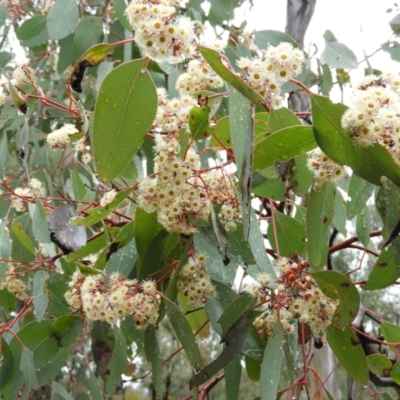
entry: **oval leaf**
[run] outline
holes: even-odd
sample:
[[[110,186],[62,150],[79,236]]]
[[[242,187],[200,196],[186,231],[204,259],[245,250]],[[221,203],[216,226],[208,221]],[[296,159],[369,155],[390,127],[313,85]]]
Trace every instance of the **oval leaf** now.
[[[305,231],[303,226],[298,221],[291,217],[279,212],[274,212],[276,233],[276,238],[274,234],[274,228],[271,220],[268,227],[267,235],[272,247],[277,251],[279,249],[280,256],[288,257],[292,257],[294,253],[301,254],[305,245]],[[275,243],[277,238],[278,245]]]
[[[79,13],[77,4],[76,0],[58,0],[51,8],[48,14],[47,19],[47,29],[50,39],[55,40],[62,39],[74,32],[74,30],[78,23]]]
[[[335,188],[332,183],[327,183],[324,187],[318,190],[312,189],[308,199],[306,228],[307,230],[309,262],[313,268],[318,269],[325,265],[327,261],[328,251],[328,240],[327,233],[333,217],[334,208]]]
[[[274,133],[263,138],[258,137],[255,145],[253,166],[254,170],[262,170],[273,165],[276,160],[281,162],[305,153],[317,147],[317,144],[314,138],[313,130],[311,126],[295,126],[293,127],[284,128]]]
[[[355,334],[349,326],[344,329],[339,329],[331,326],[327,328],[327,340],[335,355],[339,361],[353,380],[362,385],[367,385],[369,381],[369,377],[368,366],[366,358],[360,342]]]
[[[164,297],[164,304],[166,308],[169,319],[174,329],[177,336],[183,347],[188,358],[193,366],[198,370],[203,364],[200,352],[193,333],[188,321],[180,309],[172,302],[168,299]]]
[[[139,148],[146,134],[150,129],[157,110],[157,96],[154,84],[146,68],[148,59],[139,59],[121,65],[110,72],[102,82],[95,108],[93,120],[93,146],[95,162],[99,176],[105,181],[115,178],[123,171]]]

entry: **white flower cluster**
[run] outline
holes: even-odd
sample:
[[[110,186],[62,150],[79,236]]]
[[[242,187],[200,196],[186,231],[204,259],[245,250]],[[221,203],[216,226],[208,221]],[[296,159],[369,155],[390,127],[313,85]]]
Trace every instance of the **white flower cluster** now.
[[[242,57],[237,61],[237,65],[247,73],[249,84],[258,92],[270,103],[271,107],[279,107],[282,101],[281,90],[282,85],[299,74],[302,68],[302,64],[304,60],[304,54],[302,50],[295,48],[289,43],[284,42],[276,46],[269,46],[267,50],[263,52],[262,57],[258,57],[251,59],[246,57]]]
[[[168,0],[132,0],[126,10],[127,17],[135,32],[135,40],[142,50],[144,56],[147,56],[157,61],[166,61],[173,64],[179,63],[187,59],[192,58],[196,51],[195,43],[194,24],[190,19],[184,16],[175,17],[176,13],[175,9]]]
[[[400,165],[400,77],[395,76],[391,73],[386,73],[380,77],[373,75],[367,75],[357,87],[351,106],[344,114],[342,118],[342,126],[345,130],[350,132],[357,144],[363,147],[369,146],[378,143],[386,148],[398,165]]]
[[[181,96],[192,95],[198,92],[205,90],[209,88],[213,89],[222,87],[224,85],[224,81],[215,73],[207,62],[202,58],[198,60],[191,60],[188,65],[187,72],[180,75],[176,83],[176,88],[179,92]]]
[[[35,84],[36,82],[36,78],[35,73],[32,68],[25,64],[22,64],[17,66],[14,70],[12,74],[13,78],[12,82],[15,87],[15,85],[28,84]]]
[[[36,178],[31,178],[29,184],[29,185],[32,189],[35,195],[40,196],[44,195],[44,190],[43,183],[39,180]]]
[[[0,281],[0,289],[4,289],[13,294],[19,299],[22,300],[26,299],[28,296],[27,292],[28,288],[28,283],[16,277],[15,268],[13,264],[9,263],[7,265],[5,277]]]
[[[161,299],[159,294],[156,289],[156,283],[153,281],[145,281],[140,284],[135,280],[130,280],[117,273],[112,273],[107,281],[103,275],[99,275],[83,276],[78,269],[73,275],[68,287],[72,288],[64,294],[68,303],[72,308],[83,311],[88,319],[104,321],[113,324],[128,315],[132,315],[136,322],[136,326],[141,329],[146,328],[148,324],[156,324],[159,315],[158,311]]]
[[[189,234],[196,233],[198,220],[208,220],[211,204],[222,204],[219,216],[227,231],[236,230],[236,223],[241,219],[241,215],[237,210],[238,205],[232,183],[228,176],[223,175],[221,171],[211,171],[200,173],[200,158],[192,146],[187,150],[184,161],[179,157],[180,147],[178,142],[173,136],[156,135],[155,139],[156,143],[155,148],[156,155],[154,159],[156,177],[146,177],[139,185],[139,192],[138,205],[147,212],[157,212],[158,221],[170,232]]]
[[[285,332],[290,333],[294,332],[296,321],[300,321],[306,324],[316,335],[322,335],[331,322],[340,301],[328,298],[318,287],[316,283],[306,272],[307,262],[303,261],[299,264],[291,261],[284,257],[277,261],[280,275],[276,281],[277,285],[277,291],[279,295],[279,303],[271,304],[274,298],[276,298],[275,290],[271,288],[271,284],[272,278],[267,274],[260,274],[258,278],[258,283],[254,285],[250,288],[250,292],[253,296],[257,297],[267,306],[267,310],[260,316],[255,319],[254,324],[258,329],[264,329],[267,335],[271,335],[277,321],[280,321]]]
[[[188,129],[188,116],[190,111],[196,104],[196,100],[192,97],[188,95],[184,95],[176,99],[168,100],[166,90],[162,88],[157,88],[158,102],[158,107],[156,117],[154,124],[153,123],[155,129],[157,127],[166,133],[172,133],[178,136],[180,129]]]
[[[91,148],[92,147],[85,144],[86,140],[85,136],[82,139],[78,140],[75,144],[75,148],[76,154],[80,153],[81,155],[81,159],[84,164],[88,164],[91,161],[92,157],[90,153]]]
[[[314,174],[315,180],[315,188],[321,188],[326,182],[333,182],[341,178],[345,175],[345,168],[335,163],[318,148],[310,153],[307,162],[308,169]]]
[[[115,189],[112,189],[104,194],[100,200],[100,206],[103,207],[104,207],[109,204],[114,200],[117,193]]]
[[[139,184],[139,192],[138,205],[147,212],[157,211],[158,220],[168,231],[186,234],[196,233],[197,229],[189,219],[190,215],[204,220],[208,218],[210,210],[210,203],[206,195],[203,181],[195,174],[200,166],[199,156],[191,146],[187,152],[185,160],[180,159],[177,154],[180,150],[178,140],[157,134],[155,149],[157,154],[154,160],[156,177],[147,177]]]
[[[66,124],[62,127],[52,132],[47,135],[47,142],[49,146],[53,149],[58,149],[56,148],[65,149],[69,145],[70,141],[70,136],[78,132],[74,124]]]
[[[199,253],[190,257],[186,265],[182,268],[177,283],[177,287],[185,296],[189,305],[192,309],[203,307],[207,301],[207,296],[215,296],[216,292],[214,287],[212,284],[205,266],[205,263],[207,259],[206,255]]]
[[[20,197],[30,197],[32,196],[31,189],[29,188],[21,188],[19,187],[14,190],[15,195],[12,196],[11,208],[12,207],[16,209],[15,210],[19,212],[23,212],[26,210],[26,206],[23,198]]]
[[[10,196],[12,200],[11,207],[15,208],[19,212],[23,212],[26,210],[26,206],[23,197],[31,197],[34,195],[41,196],[45,194],[45,189],[42,182],[35,178],[31,178],[29,182],[29,187],[23,188],[19,187],[14,190],[15,195]]]
[[[221,208],[218,214],[218,217],[221,221],[227,231],[232,231],[236,230],[238,221],[240,223],[242,219],[242,215],[238,210],[238,204],[233,185],[231,179],[220,170],[212,170],[202,174],[203,181],[206,183],[207,190],[212,204],[222,204]]]

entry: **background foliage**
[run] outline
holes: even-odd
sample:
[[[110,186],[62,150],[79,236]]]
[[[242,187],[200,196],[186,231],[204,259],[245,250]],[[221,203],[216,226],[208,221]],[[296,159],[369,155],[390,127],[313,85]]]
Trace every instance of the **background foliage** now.
[[[167,136],[158,121],[167,111],[156,88],[164,88],[169,100],[179,99],[179,79],[188,69],[188,60],[172,63],[146,57],[146,49],[136,44],[124,1],[59,0],[19,2],[7,1],[0,3],[2,90],[0,128],[1,201],[0,206],[0,298],[1,338],[0,393],[4,399],[203,398],[252,399],[336,397],[347,390],[353,398],[396,398],[400,380],[399,354],[400,330],[397,305],[392,301],[400,274],[400,241],[396,236],[386,248],[378,249],[376,237],[387,238],[398,223],[400,204],[400,167],[390,156],[393,143],[356,146],[351,134],[340,125],[347,106],[330,101],[331,90],[348,88],[350,69],[365,68],[366,74],[380,74],[366,59],[362,62],[328,30],[325,34],[325,46],[320,58],[306,54],[287,33],[267,30],[247,34],[244,21],[240,27],[231,23],[238,0],[211,1],[208,13],[198,0],[174,3],[176,15],[191,17],[199,40],[205,22],[218,33],[229,37],[222,53],[216,44],[196,44],[197,56],[220,87],[208,86],[190,94],[186,119],[172,135],[179,146],[169,151],[182,160],[198,153],[200,166],[190,179],[200,186],[210,171],[224,171],[217,191],[199,195],[206,203],[215,195],[209,214],[196,211],[184,222],[193,229],[178,231],[167,227],[156,214],[160,209],[144,210],[142,181],[161,175],[160,159],[155,159],[156,136]],[[271,107],[274,98],[266,98],[239,66],[242,58],[288,42],[305,57],[301,74],[282,86],[283,96],[306,98],[306,107]],[[135,309],[114,323],[89,317],[89,311],[73,305],[64,295],[102,273],[110,293],[118,280],[129,282],[158,307],[152,319],[142,320]],[[338,307],[325,329],[311,331],[308,323],[297,316],[289,329],[284,318],[286,299],[310,288],[321,291]],[[320,185],[309,168],[308,153],[319,147],[346,172],[337,180]],[[185,266],[205,253],[206,262],[198,261],[198,273],[207,276],[208,293],[195,308],[181,279]],[[328,375],[310,362],[318,357],[321,341],[335,353],[322,356],[334,360]],[[380,48],[398,61],[396,16],[390,23],[395,36]],[[270,326],[257,326],[258,318],[277,311],[280,319]],[[27,61],[22,63],[15,59],[17,42],[26,51]],[[265,295],[252,291],[268,275]],[[139,284],[152,279],[157,289],[146,292]],[[68,217],[51,213],[70,203]],[[279,267],[282,258],[292,270],[285,275]],[[236,210],[235,219],[228,220],[226,204]],[[22,71],[23,80],[16,80],[15,71]],[[51,224],[49,215],[62,219]],[[308,288],[293,288],[294,281]]]

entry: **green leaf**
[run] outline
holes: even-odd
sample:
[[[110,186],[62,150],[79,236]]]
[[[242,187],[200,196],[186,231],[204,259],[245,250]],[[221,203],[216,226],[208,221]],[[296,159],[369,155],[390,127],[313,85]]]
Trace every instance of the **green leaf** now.
[[[254,170],[262,170],[273,165],[275,161],[285,161],[289,159],[303,154],[317,147],[317,144],[314,138],[313,130],[311,126],[294,126],[292,127],[284,128],[272,134],[262,137],[259,136],[255,144],[253,166]]]
[[[331,326],[329,326],[326,333],[328,342],[333,352],[352,379],[358,383],[364,386],[368,385],[369,381],[368,364],[363,350],[358,338],[349,326],[344,329],[335,328]]]
[[[26,249],[31,253],[34,254],[36,253],[35,246],[31,239],[22,227],[21,223],[17,221],[13,221],[12,224],[12,229],[13,233],[15,236],[24,247]]]
[[[267,273],[272,277],[275,278],[276,274],[274,269],[267,255],[264,242],[264,238],[261,232],[257,217],[253,209],[251,213],[250,227],[249,244],[258,267],[260,272]]]
[[[363,210],[357,215],[356,222],[356,233],[359,240],[365,247],[369,247],[368,246],[370,239],[371,223],[369,210],[367,206],[365,206]]]
[[[51,328],[52,332],[58,340],[60,346],[65,347],[75,342],[76,338],[82,333],[83,325],[84,320],[80,317],[76,316],[63,315],[55,320]]]
[[[260,380],[261,368],[261,360],[257,360],[253,358],[249,357],[245,357],[245,362],[247,374],[250,379],[254,382],[258,382]]]
[[[243,234],[243,227],[240,223],[236,230],[228,233],[228,257],[237,257],[243,262],[247,264],[254,264],[255,260],[250,247],[250,243],[244,241]]]
[[[138,270],[138,277],[139,281],[146,279],[157,279],[160,272],[164,266],[164,261],[170,253],[176,246],[178,244],[179,236],[177,233],[169,233],[162,229],[149,244],[142,259],[139,260],[137,268]]]
[[[80,175],[76,169],[74,169],[71,174],[71,178],[72,186],[74,197],[75,200],[83,200],[86,194],[87,194],[87,190],[83,183],[82,179],[81,179]]]
[[[0,366],[0,376],[2,377],[0,385],[0,387],[4,385],[7,381],[13,371],[14,363],[13,355],[8,343],[4,340],[4,337],[1,337],[2,361],[1,365]]]
[[[336,191],[335,196],[334,214],[333,216],[332,223],[333,225],[343,236],[347,236],[346,221],[346,207],[341,194],[339,191]]]
[[[115,338],[115,345],[113,355],[108,367],[109,374],[107,375],[105,387],[106,387],[107,396],[112,397],[115,393],[115,389],[121,382],[122,377],[121,376],[125,369],[127,361],[127,347],[124,335],[123,334],[118,326],[114,325],[113,329]]]
[[[113,0],[112,2],[117,17],[122,26],[129,32],[133,31],[132,30],[132,27],[129,22],[125,13],[126,8],[126,4],[125,0]]]
[[[210,333],[210,325],[205,309],[203,308],[195,310],[192,310],[192,307],[190,306],[186,297],[182,292],[178,292],[178,300],[184,313],[187,320],[193,332],[196,332],[199,337],[203,338],[207,338]]]
[[[37,241],[41,243],[50,243],[50,234],[49,229],[47,225],[47,215],[42,203],[40,199],[36,198],[36,204],[32,205],[33,207],[33,213],[31,213],[32,219],[32,229],[34,234]],[[29,205],[29,211],[31,211],[31,205]]]
[[[340,302],[336,309],[335,313],[332,319],[332,327],[339,328],[344,328],[350,324],[354,319],[358,312],[360,304],[360,296],[357,289],[348,277],[336,271],[322,271],[320,272],[312,273],[312,276],[316,281],[318,285],[325,295],[331,298],[340,300]]]
[[[368,356],[367,355],[367,360],[369,369],[371,372],[375,374],[383,377],[388,376],[388,375],[392,368],[392,363],[390,359],[382,354],[372,354]]]
[[[212,132],[211,145],[213,147],[219,147],[224,146],[228,148],[232,147],[232,142],[230,130],[230,119],[228,115],[219,119],[217,123],[212,129],[211,134]]]
[[[239,390],[242,372],[241,359],[242,361],[242,355],[238,354],[232,362],[227,365],[224,369],[226,385],[226,400],[239,400]]]
[[[92,400],[102,400],[104,399],[102,391],[96,378],[91,369],[88,369],[89,378],[88,379],[88,384]]]
[[[385,176],[390,179],[398,185],[400,185],[400,168],[394,161],[386,149],[377,144],[367,147],[356,146],[349,134],[344,132],[341,127],[341,119],[347,107],[340,104],[333,104],[327,97],[312,94],[311,98],[313,123],[315,138],[322,151],[338,164],[350,166],[357,175],[366,180],[376,185],[381,185],[381,177]]]
[[[295,254],[301,254],[305,246],[305,231],[302,225],[295,219],[280,212],[274,210],[276,236],[275,238],[274,226],[271,218],[268,226],[267,235],[272,247],[277,252],[279,248],[279,255],[286,257],[291,257]]]
[[[290,168],[290,174],[288,174],[288,177],[291,188],[296,195],[300,197],[304,197],[308,192],[314,180],[314,176],[312,172],[308,169],[307,164],[308,155],[306,153],[295,158],[294,159]]]
[[[283,341],[281,324],[277,321],[272,335],[269,339],[265,350],[261,366],[260,383],[260,400],[269,400],[277,398],[279,384],[281,377],[281,373],[283,362],[283,358],[282,341]]]
[[[193,140],[203,140],[211,135],[211,129],[209,125],[209,121],[210,107],[206,104],[199,107],[195,105],[190,111],[188,117],[190,130]]]
[[[221,59],[221,55],[216,51],[212,49],[199,45],[198,48],[202,55],[210,65],[215,72],[223,79],[237,90],[244,96],[253,102],[257,104],[261,104],[266,103],[262,96],[253,89],[242,79],[224,65]]]
[[[154,84],[146,68],[148,59],[139,59],[122,64],[110,72],[102,82],[96,103],[93,120],[93,148],[97,170],[101,178],[106,181],[115,178],[123,171],[140,147],[146,134],[150,129],[157,110],[157,96]]]
[[[152,368],[153,384],[156,392],[158,396],[162,397],[163,389],[162,364],[160,350],[158,341],[154,325],[149,325],[145,331],[144,346],[145,351],[147,360],[152,364]]]
[[[271,180],[261,177],[265,181],[257,186],[252,187],[251,192],[257,196],[268,198],[278,201],[282,201],[285,199],[286,187],[284,182],[280,179],[271,179]],[[255,182],[255,178],[253,176],[253,185]]]
[[[135,223],[134,219],[122,227],[122,228],[115,237],[112,241],[103,251],[97,260],[94,266],[95,269],[102,270],[105,268],[107,262],[110,255],[110,250],[115,252],[126,246],[131,243],[134,238],[134,233]],[[107,270],[109,274],[110,272],[109,267]],[[136,250],[136,246],[134,242],[134,246]]]
[[[59,40],[64,38],[73,33],[78,23],[79,13],[78,6],[76,0],[57,0],[53,5],[49,11],[47,17],[47,29],[50,39],[55,40]]]
[[[236,358],[242,349],[245,342],[247,333],[255,316],[259,314],[257,311],[252,310],[244,313],[227,334],[227,346],[222,351],[219,356],[194,376],[190,379],[190,388],[197,387],[209,380],[223,368]]]
[[[20,370],[24,376],[25,380],[25,386],[26,384],[25,391],[29,392],[36,389],[40,386],[38,380],[36,368],[34,362],[34,354],[28,349],[22,346],[22,351],[20,365]]]
[[[16,260],[34,260],[35,256],[32,252],[28,251],[24,245],[18,240],[12,228],[10,234],[12,241],[12,257]],[[18,222],[21,224],[22,228],[32,240],[32,236],[33,238],[31,219],[29,214],[25,213],[16,218],[13,222]]]
[[[217,247],[219,251],[222,260],[225,264],[229,261],[227,256],[228,236],[226,231],[224,227],[216,215],[214,207],[211,207],[210,212],[210,217],[214,233],[217,243]]]
[[[228,336],[229,332],[245,312],[253,310],[257,302],[257,298],[247,293],[238,297],[226,307],[223,313],[220,317],[218,321],[222,328],[221,342],[230,341]]]
[[[164,229],[162,225],[157,221],[157,212],[149,213],[145,212],[142,208],[137,208],[135,218],[135,236],[136,246],[139,258],[143,258],[146,251],[151,242],[158,233]]]
[[[396,382],[399,386],[400,382],[400,363],[398,360],[393,366],[391,373],[391,376],[395,383]]]
[[[264,30],[262,31],[256,31],[254,36],[254,40],[257,46],[261,49],[266,50],[268,45],[277,46],[283,42],[291,43],[296,49],[301,47],[295,42],[291,36],[286,33],[280,31],[272,30]]]
[[[399,220],[400,198],[400,188],[391,181],[385,180],[378,192],[376,199],[376,208],[384,224],[382,236],[387,237],[397,224]],[[393,253],[394,259],[397,265],[400,265],[400,236],[397,236],[392,243],[391,246]]]
[[[354,69],[358,67],[358,62],[356,56],[345,44],[334,41],[325,41],[325,47],[321,54],[320,59],[322,64],[328,64],[332,68]]]
[[[349,184],[348,192],[348,196],[351,199],[346,203],[347,215],[347,219],[349,220],[353,218],[364,208],[374,189],[375,185],[361,178],[357,174],[352,174]]]
[[[362,289],[367,290],[376,290],[385,288],[393,284],[400,276],[400,270],[397,266],[393,256],[392,247],[386,250],[381,252],[378,259],[375,264],[365,284],[361,286]]]
[[[71,394],[69,393],[68,392],[66,388],[59,383],[55,381],[53,381],[51,386],[52,390],[52,396],[53,394],[54,398],[57,398],[56,394],[65,400],[73,400],[73,398]]]
[[[193,239],[195,248],[197,252],[203,252],[207,254],[208,258],[206,265],[208,272],[213,279],[217,279],[224,282],[233,282],[236,272],[237,267],[235,266],[233,271],[230,265],[226,267],[223,263],[218,249],[215,243],[215,234],[211,228],[204,228],[199,230],[196,234]]]
[[[396,325],[383,321],[381,324],[381,332],[386,342],[391,343],[399,343],[400,341],[400,327]]]
[[[105,233],[101,233],[93,239],[88,241],[86,245],[82,247],[82,248],[79,252],[75,253],[73,252],[69,254],[66,258],[67,262],[76,261],[81,259],[91,254],[97,253],[97,252],[101,250],[107,245],[107,241],[106,236],[103,234]]]
[[[84,16],[80,21],[78,25],[75,30],[74,36],[73,51],[73,64],[91,47],[103,41],[103,23],[102,18],[98,17],[90,16]]]
[[[34,274],[33,281],[32,293],[33,297],[34,313],[37,321],[40,322],[43,318],[47,310],[49,300],[44,291],[44,287],[45,283],[49,276],[46,271],[39,270]]]
[[[284,129],[282,128],[287,128],[297,126],[302,126],[301,122],[297,116],[290,110],[287,108],[283,107],[276,110],[271,108],[270,115],[268,121],[267,134],[275,132]],[[257,141],[263,138],[262,137],[258,137]]]
[[[128,189],[119,191],[112,202],[103,207],[99,206],[89,210],[87,217],[78,219],[73,222],[72,225],[76,225],[83,224],[86,226],[91,226],[101,221],[105,218],[120,206],[123,201],[133,192],[130,188]]]
[[[24,21],[17,31],[16,35],[19,40],[28,40],[33,38],[37,36],[45,29],[46,25],[46,15],[36,14],[31,18]]]
[[[201,368],[203,364],[200,352],[193,333],[191,328],[186,318],[180,309],[172,302],[168,299],[164,297],[164,304],[166,308],[169,320],[179,340],[182,345],[187,356],[191,364],[197,369]]]
[[[327,235],[329,227],[333,217],[334,208],[335,186],[331,183],[327,183],[321,188],[317,190],[313,188],[309,196],[307,207],[307,219],[306,223],[307,239],[307,246],[310,266],[315,269],[319,269],[326,264],[328,253],[328,239]]]
[[[250,225],[250,204],[252,172],[251,169],[252,165],[254,132],[254,121],[252,115],[252,108],[251,103],[234,88],[229,85],[229,114],[231,135],[235,157],[235,161],[238,175],[241,195],[240,203],[242,204],[243,226],[243,236],[245,241],[248,240]]]
[[[72,34],[59,41],[59,56],[57,66],[57,71],[60,75],[72,64],[73,60],[73,50],[74,34]]]
[[[188,256],[189,250],[192,245],[193,241],[192,235],[188,240],[184,248],[178,264],[168,284],[168,286],[165,292],[165,296],[172,301],[176,301],[175,300],[179,292],[176,285],[180,274],[182,269],[186,264],[188,260]]]
[[[234,16],[234,7],[237,7],[238,1],[236,0],[219,0],[218,2],[214,2],[210,3],[211,6],[209,12],[208,18],[213,27],[214,26],[221,24],[222,22],[231,20]]]
[[[322,73],[319,77],[320,81],[320,86],[322,95],[327,96],[328,96],[330,92],[333,87],[333,81],[331,71],[328,65],[323,63],[322,68]]]
[[[0,255],[1,259],[8,260],[12,259],[11,258],[12,250],[12,242],[6,228],[7,228],[7,222],[8,221],[4,220],[0,222]],[[0,280],[4,278],[6,270],[7,264],[8,263],[3,261],[1,262],[0,263]]]

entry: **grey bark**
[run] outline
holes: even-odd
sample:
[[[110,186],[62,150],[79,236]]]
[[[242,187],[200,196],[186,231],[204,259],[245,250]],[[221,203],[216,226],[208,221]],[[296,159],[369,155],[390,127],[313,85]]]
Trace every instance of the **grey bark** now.
[[[304,45],[304,38],[305,34],[314,12],[316,3],[316,0],[287,0],[287,22],[285,30],[302,48]]]

